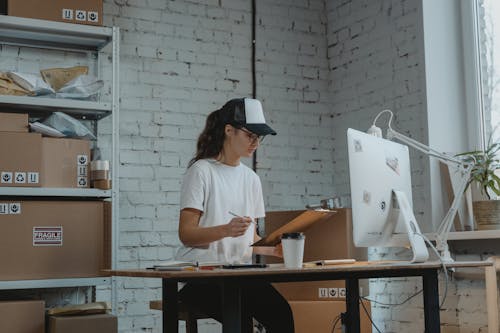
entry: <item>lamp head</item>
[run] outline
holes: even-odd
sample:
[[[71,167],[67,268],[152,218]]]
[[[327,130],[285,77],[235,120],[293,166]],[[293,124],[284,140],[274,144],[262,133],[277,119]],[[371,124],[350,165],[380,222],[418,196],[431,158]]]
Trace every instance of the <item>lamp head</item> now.
[[[373,135],[373,136],[377,137],[382,138],[382,131],[380,127],[378,127],[374,124],[367,130],[367,134]]]

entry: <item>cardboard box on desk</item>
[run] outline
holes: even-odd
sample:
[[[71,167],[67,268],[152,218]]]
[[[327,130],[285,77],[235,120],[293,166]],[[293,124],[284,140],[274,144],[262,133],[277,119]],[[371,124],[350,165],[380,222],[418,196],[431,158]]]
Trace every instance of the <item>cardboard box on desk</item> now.
[[[316,222],[305,230],[304,259],[305,262],[325,259],[346,259],[367,260],[367,249],[355,247],[352,240],[351,210],[346,208],[336,209],[336,214],[331,215]],[[273,286],[288,300],[304,300],[329,301],[341,299],[345,299],[345,282],[342,280],[328,280],[326,281],[296,282],[274,283]],[[297,211],[285,211],[267,212],[265,220],[265,229],[267,235],[301,214],[304,210]],[[369,281],[365,279],[359,281],[361,295],[369,295]],[[282,259],[274,257],[265,257],[266,263],[281,263]]]
[[[10,201],[0,199],[0,211],[7,210],[11,213],[0,213],[0,229],[5,236],[0,243],[0,262],[2,266],[0,273],[0,280],[14,280],[89,277],[101,276],[101,269],[109,268],[110,246],[108,242],[110,230],[110,216],[104,216],[104,203],[100,201],[30,201],[26,200]]]
[[[312,225],[304,232],[305,236],[304,253],[303,262],[327,259],[345,259],[352,258],[358,260],[367,260],[367,248],[356,248],[353,243],[352,233],[351,210],[347,208],[341,208],[336,210],[335,214],[326,217],[319,220]],[[284,211],[266,212],[265,223],[265,233],[268,234],[285,224],[304,212],[304,210],[297,210],[295,211]],[[274,263],[283,262],[282,259],[274,257],[266,257],[266,263]]]
[[[90,172],[89,168],[90,154],[90,142],[86,140],[59,138],[48,138],[44,137],[42,140],[41,187],[47,187],[70,188],[88,188],[90,183],[89,178]]]
[[[341,333],[342,331],[340,319],[338,321],[334,331],[332,331],[335,321],[341,313],[346,311],[346,307],[345,302],[341,301],[318,302],[316,301],[291,301],[289,303],[294,317],[295,333],[327,333],[336,332]],[[368,316],[360,304],[360,333],[372,333],[371,323]],[[370,302],[362,301],[369,313],[371,313],[371,307]]]
[[[28,118],[28,114],[18,113],[12,113],[0,112],[0,132],[16,132],[25,133],[29,132]]]
[[[103,0],[53,0],[49,1],[31,0],[7,0],[7,14],[11,16],[15,16],[64,22],[91,25],[103,25]]]
[[[0,187],[40,187],[41,157],[41,135],[36,133],[0,132]]]
[[[47,333],[86,333],[90,332],[95,333],[117,333],[117,317],[110,314],[98,314],[94,315],[49,316]]]
[[[45,305],[44,301],[38,300],[28,300],[26,301],[0,301],[0,332],[19,333],[45,333]]]

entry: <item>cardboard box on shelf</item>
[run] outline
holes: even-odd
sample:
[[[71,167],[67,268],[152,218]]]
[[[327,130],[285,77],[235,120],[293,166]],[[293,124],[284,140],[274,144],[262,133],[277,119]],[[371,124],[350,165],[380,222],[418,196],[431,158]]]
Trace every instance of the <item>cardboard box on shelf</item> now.
[[[331,301],[327,302],[307,301],[291,301],[289,303],[293,313],[295,328],[295,333],[308,333],[312,332],[317,333],[321,333],[342,332],[342,326],[339,318],[334,331],[333,329],[334,324],[341,313],[346,311],[346,306],[344,301]],[[360,303],[360,333],[371,333],[372,331],[371,323],[368,316]],[[369,313],[371,313],[371,307],[370,302],[362,301]]]
[[[336,209],[336,214],[324,218],[316,222],[305,231],[304,258],[304,262],[327,259],[346,259],[367,260],[367,248],[356,248],[353,243],[352,233],[351,210],[347,208]],[[336,299],[345,299],[345,282],[342,280],[333,280],[329,281],[294,282],[278,283],[272,285],[288,300],[305,300],[330,301]],[[283,211],[267,212],[265,220],[265,232],[268,234],[291,220],[305,211],[297,210],[295,211]],[[359,280],[361,295],[369,295],[369,280]],[[266,263],[277,263],[282,262],[282,259],[274,257],[265,257]]]
[[[90,141],[86,140],[59,138],[47,138],[43,137],[42,142],[41,187],[47,187],[70,188],[88,188],[90,184],[89,177]]]
[[[73,23],[91,25],[103,25],[103,0],[52,0],[48,2],[36,0],[7,0],[7,14],[13,16],[58,21],[68,23]]]
[[[4,200],[0,199],[0,229],[6,237],[0,243],[0,261],[2,265],[0,272],[0,280],[14,280],[89,277],[102,276],[101,270],[109,267],[111,250],[109,241],[110,221],[109,210],[104,210],[104,201],[58,201]],[[14,248],[16,255],[11,255]]]
[[[0,132],[0,159],[0,187],[40,187],[41,167],[41,135],[36,133]]]
[[[18,113],[10,113],[0,112],[0,132],[18,132],[25,133],[29,132],[28,123],[28,114]]]
[[[0,301],[0,332],[19,333],[45,333],[45,305],[44,301],[38,300],[27,300],[25,301]]]
[[[63,316],[50,316],[48,319],[48,333],[85,333],[89,332],[96,333],[117,333],[117,317],[110,314],[98,314],[96,315]]]

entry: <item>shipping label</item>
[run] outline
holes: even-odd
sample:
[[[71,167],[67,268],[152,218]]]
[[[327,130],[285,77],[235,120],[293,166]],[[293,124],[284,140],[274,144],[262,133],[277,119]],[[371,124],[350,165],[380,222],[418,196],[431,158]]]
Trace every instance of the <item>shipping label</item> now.
[[[15,176],[14,177],[15,183],[26,183],[26,172],[15,172]]]
[[[33,246],[63,246],[63,226],[54,226],[52,227],[33,227]]]
[[[77,155],[77,165],[80,166],[84,166],[88,164],[88,156],[86,155]]]
[[[27,179],[29,184],[38,184],[39,182],[39,173],[37,172],[28,172],[28,179]]]
[[[21,214],[21,204],[19,203],[9,203],[9,214]]]
[[[62,9],[62,19],[65,20],[73,20],[73,10],[71,9],[64,9],[66,8]]]
[[[18,202],[14,203],[0,203],[0,215],[5,215],[9,214],[13,215],[17,214],[21,214],[21,204]]]
[[[2,173],[1,171],[1,183],[12,183],[13,175],[13,173],[11,172],[7,172],[3,171]]]

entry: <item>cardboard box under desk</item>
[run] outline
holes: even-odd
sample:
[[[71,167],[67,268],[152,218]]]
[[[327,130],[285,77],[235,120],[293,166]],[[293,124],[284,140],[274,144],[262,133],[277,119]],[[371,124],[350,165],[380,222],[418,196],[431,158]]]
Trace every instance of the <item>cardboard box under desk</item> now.
[[[0,211],[4,212],[7,208],[10,212],[0,214],[0,229],[4,236],[0,245],[0,280],[16,280],[62,278],[95,277],[101,275],[101,269],[109,268],[111,248],[110,249],[109,235],[111,231],[111,216],[104,213],[104,201],[9,201],[0,199]]]
[[[40,187],[41,157],[41,135],[37,133],[0,132],[0,186],[5,187]]]
[[[25,133],[29,132],[28,118],[28,114],[18,113],[12,113],[0,112],[0,132],[18,132]]]
[[[324,218],[316,222],[305,231],[304,256],[304,262],[326,259],[346,259],[367,260],[367,248],[356,248],[353,243],[352,232],[351,209],[346,208],[336,209],[336,214]],[[274,283],[273,286],[288,300],[305,300],[328,301],[341,299],[345,299],[345,280],[328,280],[326,281],[296,282]],[[284,211],[266,212],[265,225],[265,233],[268,234],[283,225],[287,223],[300,214],[305,210],[297,210],[295,211]],[[360,295],[369,295],[369,280],[363,279],[359,281],[360,289]],[[282,259],[270,256],[266,256],[264,260],[268,263],[281,263]]]
[[[116,316],[109,314],[98,314],[96,315],[54,316],[50,316],[48,320],[48,328],[47,333],[116,333],[118,329],[117,320]]]
[[[44,301],[38,300],[28,300],[26,301],[0,301],[0,332],[17,333],[45,333],[45,305]]]
[[[89,168],[90,156],[90,142],[86,140],[59,138],[50,138],[42,137],[41,187],[72,188],[88,188],[90,183],[90,172]]]
[[[294,318],[295,333],[321,333],[342,332],[342,327],[340,319],[338,320],[334,331],[332,331],[335,322],[342,312],[346,312],[346,306],[344,301],[331,301],[327,302],[307,301],[293,301],[289,302]],[[372,333],[371,323],[368,316],[360,303],[360,333]],[[364,301],[363,302],[368,312],[371,316],[371,307],[370,302]]]
[[[7,4],[7,15],[30,18],[41,19],[71,23],[91,25],[103,25],[103,0],[53,0],[49,1],[31,0],[6,0]]]

